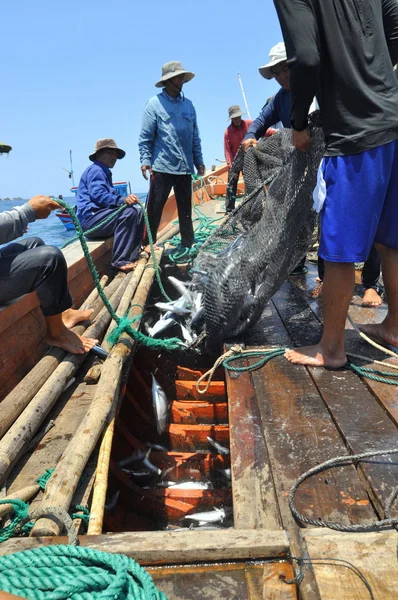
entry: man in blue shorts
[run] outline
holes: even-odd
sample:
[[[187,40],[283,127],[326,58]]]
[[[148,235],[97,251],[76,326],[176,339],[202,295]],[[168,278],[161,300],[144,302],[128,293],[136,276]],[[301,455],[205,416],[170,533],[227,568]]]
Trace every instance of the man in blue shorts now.
[[[388,300],[388,313],[383,323],[361,328],[382,344],[398,345],[398,86],[392,65],[398,62],[398,1],[391,0],[274,0],[286,45],[288,59],[292,102],[291,117],[294,146],[301,151],[307,151],[312,143],[307,121],[308,110],[314,96],[318,99],[323,119],[326,147],[323,174],[326,185],[326,198],[321,214],[321,237],[319,254],[325,261],[324,298],[324,328],[322,337],[318,345],[286,351],[286,357],[294,363],[335,368],[343,366],[347,360],[344,345],[345,324],[354,284],[354,263],[366,261],[374,241],[381,258],[383,275]]]

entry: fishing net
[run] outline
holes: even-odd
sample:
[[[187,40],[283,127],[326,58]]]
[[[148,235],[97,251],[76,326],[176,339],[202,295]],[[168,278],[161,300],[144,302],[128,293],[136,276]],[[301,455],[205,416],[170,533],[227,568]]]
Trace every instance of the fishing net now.
[[[243,202],[202,246],[193,266],[194,285],[204,288],[205,324],[208,347],[224,339],[241,335],[259,319],[267,302],[279,288],[288,275],[305,255],[312,241],[317,214],[312,210],[313,202],[312,193],[316,185],[317,172],[324,150],[324,140],[318,113],[310,115],[310,128],[315,141],[309,152],[299,152],[292,146],[292,130],[284,129],[270,137],[261,139],[255,148],[251,148],[245,153],[239,150],[231,169],[236,172],[243,170],[246,196]]]

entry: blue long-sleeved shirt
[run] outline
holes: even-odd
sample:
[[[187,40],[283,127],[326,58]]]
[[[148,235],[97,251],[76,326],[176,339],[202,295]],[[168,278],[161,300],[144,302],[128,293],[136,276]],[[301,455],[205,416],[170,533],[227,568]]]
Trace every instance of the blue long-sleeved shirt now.
[[[258,117],[252,123],[244,139],[254,138],[258,139],[264,135],[267,129],[276,123],[281,121],[285,128],[291,128],[291,120],[290,116],[291,106],[291,96],[290,92],[281,88],[277,93],[263,109]]]
[[[198,168],[204,164],[195,109],[191,101],[181,94],[176,98],[170,97],[165,90],[149,100],[144,110],[142,125],[139,141],[139,147],[141,166],[151,166],[154,171],[172,174],[194,174],[194,167]]]
[[[96,212],[100,209],[115,207],[123,204],[124,200],[117,190],[112,185],[112,173],[108,167],[98,161],[94,161],[84,172],[81,177],[78,188],[77,197],[77,216],[81,224],[84,226],[85,222]]]

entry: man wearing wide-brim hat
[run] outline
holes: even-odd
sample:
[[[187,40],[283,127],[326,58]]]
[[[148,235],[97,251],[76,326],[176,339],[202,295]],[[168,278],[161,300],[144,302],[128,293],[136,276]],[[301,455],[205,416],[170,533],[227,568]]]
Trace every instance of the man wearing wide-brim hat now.
[[[204,175],[205,170],[195,109],[192,103],[182,92],[183,85],[193,79],[194,73],[185,70],[180,62],[172,61],[163,65],[161,79],[154,85],[159,88],[163,88],[161,93],[151,98],[144,109],[141,132],[139,139],[139,148],[142,174],[146,180],[148,170],[150,174],[150,187],[147,205],[147,212],[152,236],[155,240],[163,209],[172,188],[174,189],[178,212],[182,247],[191,247],[194,241],[194,236],[191,212],[191,203],[192,191],[191,180],[196,168],[199,175]]]
[[[228,168],[228,183],[226,195],[226,213],[230,213],[234,210],[235,206],[237,187],[240,171],[231,173],[231,166],[237,152],[252,122],[253,121],[241,119],[244,114],[239,105],[233,105],[228,108],[228,117],[231,122],[225,131],[224,136],[224,153]]]
[[[262,109],[259,115],[252,123],[244,139],[242,145],[245,150],[249,147],[256,145],[258,139],[265,135],[268,128],[281,121],[284,128],[291,128],[290,116],[291,106],[291,98],[289,88],[289,72],[285,47],[284,42],[280,42],[272,47],[269,53],[269,62],[258,69],[263,78],[270,80],[274,77],[281,88]]]
[[[85,232],[100,224],[114,213],[123,204],[129,205],[108,222],[99,227],[94,233],[85,235],[90,239],[114,236],[112,259],[111,264],[113,268],[125,272],[134,270],[141,248],[144,222],[142,212],[138,204],[138,198],[133,193],[124,198],[113,186],[111,170],[118,159],[124,159],[125,151],[118,147],[114,139],[104,138],[96,142],[94,151],[89,156],[89,160],[93,162],[84,172],[80,180],[77,195],[77,216]]]

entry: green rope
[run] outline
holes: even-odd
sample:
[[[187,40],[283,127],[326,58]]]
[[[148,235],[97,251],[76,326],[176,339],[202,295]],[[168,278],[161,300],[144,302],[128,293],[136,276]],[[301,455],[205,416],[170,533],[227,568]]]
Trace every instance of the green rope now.
[[[37,483],[40,487],[42,491],[44,491],[49,480],[51,476],[55,470],[54,468],[50,469],[46,469],[45,473],[39,477],[36,481]]]
[[[0,529],[0,543],[6,540],[15,535],[20,523],[28,518],[29,504],[21,500],[17,499],[11,499],[7,500],[1,500],[0,504],[12,504],[13,506],[14,516],[12,520],[9,525],[5,527]],[[29,529],[28,531],[23,533],[29,533]]]
[[[107,553],[88,548],[64,545],[42,546],[41,547],[4,556],[0,561],[0,589],[31,600],[62,600],[70,598],[74,600],[161,600],[167,600],[165,595],[156,587],[149,573],[133,560],[124,555]]]
[[[78,519],[82,520],[87,526],[89,523],[90,513],[88,507],[83,505],[76,505],[74,510],[78,512],[72,512],[71,516],[73,520]]]
[[[347,365],[354,373],[358,375],[372,380],[378,382],[398,386],[398,373],[387,372],[359,366],[352,363],[348,361]]]
[[[110,215],[105,219],[99,223],[94,227],[84,232],[85,237],[86,236],[94,232],[99,229],[112,220],[124,210],[129,205],[123,204],[118,208]],[[67,246],[80,238],[79,234],[64,243],[61,247],[61,250]],[[54,200],[61,204],[58,198]]]
[[[104,304],[112,318],[116,323],[119,328],[119,335],[124,332],[134,339],[135,341],[151,348],[165,350],[169,351],[181,348],[182,342],[177,338],[172,338],[160,340],[150,338],[138,331],[131,328],[130,323],[125,318],[121,318],[117,315],[106,296],[100,283],[99,275],[93,261],[82,229],[74,210],[63,200],[57,199],[56,201],[68,211],[74,224],[86,259],[97,290]],[[160,277],[159,268],[155,259],[154,253],[153,242],[149,231],[148,237],[150,242],[155,271],[160,282]],[[140,201],[139,203],[144,213],[144,217],[147,219],[144,207]]]

